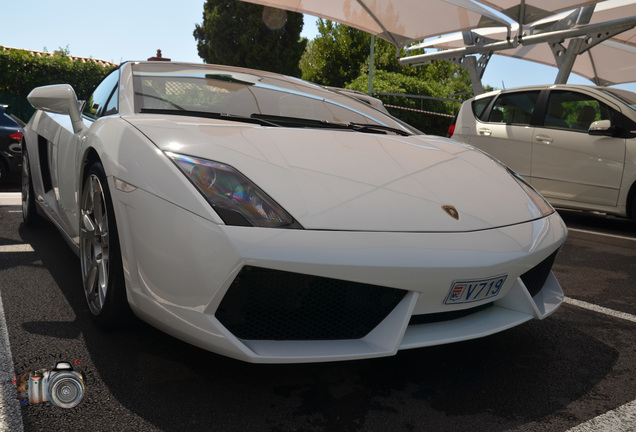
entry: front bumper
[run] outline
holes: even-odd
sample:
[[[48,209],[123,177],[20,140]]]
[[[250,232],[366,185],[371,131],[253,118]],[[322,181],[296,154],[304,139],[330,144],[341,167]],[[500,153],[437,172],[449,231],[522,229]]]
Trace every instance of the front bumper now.
[[[399,350],[454,342],[486,336],[512,327],[534,318],[543,319],[555,311],[563,300],[563,293],[545,261],[551,259],[565,241],[567,230],[557,213],[531,222],[491,230],[461,233],[419,233],[341,232],[234,227],[219,225],[141,190],[130,193],[117,192],[116,207],[129,302],[138,316],[166,332],[204,349],[249,362],[268,363],[312,362],[357,359],[393,355]],[[444,302],[455,280],[486,278],[507,274],[506,282],[497,297],[474,303],[449,305]],[[527,288],[527,274],[542,264],[540,287]],[[247,305],[260,294],[261,299],[276,298],[265,306]],[[366,286],[379,300],[361,301]],[[276,330],[254,331],[260,321]],[[437,316],[443,319],[417,321],[414,317]],[[333,298],[340,288],[346,292],[339,300]],[[236,289],[239,280],[245,281],[239,296]],[[250,270],[253,274],[247,283],[245,274]],[[276,292],[279,279],[283,288]],[[314,303],[307,307],[307,297]],[[312,285],[317,280],[324,284]]]

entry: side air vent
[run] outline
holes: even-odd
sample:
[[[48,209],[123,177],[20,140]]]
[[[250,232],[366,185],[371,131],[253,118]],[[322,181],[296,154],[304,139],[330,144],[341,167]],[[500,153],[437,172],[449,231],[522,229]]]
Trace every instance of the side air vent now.
[[[38,136],[38,148],[39,162],[43,184],[44,192],[52,191],[52,180],[50,171],[49,156],[49,148],[50,146],[48,140],[41,136]]]

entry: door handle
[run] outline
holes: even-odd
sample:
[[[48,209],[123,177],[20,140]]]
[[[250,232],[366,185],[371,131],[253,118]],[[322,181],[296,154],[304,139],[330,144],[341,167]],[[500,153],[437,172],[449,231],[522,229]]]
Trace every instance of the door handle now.
[[[486,128],[481,128],[477,130],[480,135],[488,136],[490,136],[492,135],[492,131],[490,129]]]
[[[550,144],[554,141],[553,140],[550,136],[540,134],[535,136],[535,140],[546,144]]]

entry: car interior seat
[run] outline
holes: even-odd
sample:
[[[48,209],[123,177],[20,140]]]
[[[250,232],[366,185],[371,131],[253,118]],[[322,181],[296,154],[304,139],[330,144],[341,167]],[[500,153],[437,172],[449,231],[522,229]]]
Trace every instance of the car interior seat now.
[[[490,115],[489,121],[492,122],[500,123],[503,122],[503,112],[499,110],[493,110]]]
[[[572,125],[577,129],[584,130],[588,130],[591,123],[595,120],[596,116],[596,111],[593,106],[586,105],[582,107],[581,111],[579,113],[576,124]]]
[[[552,102],[548,104],[547,112],[545,119],[545,126],[552,127],[565,128],[569,128],[568,123],[562,119],[563,112],[563,108],[561,104],[557,102]]]

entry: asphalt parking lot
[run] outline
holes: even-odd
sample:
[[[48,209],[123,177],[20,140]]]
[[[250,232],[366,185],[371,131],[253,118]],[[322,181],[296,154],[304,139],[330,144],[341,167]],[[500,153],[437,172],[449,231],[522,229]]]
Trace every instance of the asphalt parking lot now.
[[[235,361],[192,347],[139,322],[123,332],[109,333],[97,329],[89,319],[82,292],[78,260],[51,225],[32,230],[21,224],[20,207],[0,193],[0,295],[6,328],[0,320],[11,351],[3,350],[5,361],[0,357],[3,393],[0,399],[0,429],[34,431],[60,430],[323,431],[636,431],[636,292],[633,281],[636,275],[636,225],[630,221],[573,212],[561,212],[571,232],[553,268],[567,296],[567,301],[554,315],[543,321],[534,321],[496,335],[473,341],[402,352],[391,358],[321,364],[285,365],[254,365]],[[55,360],[69,360],[87,373],[85,398],[77,408],[66,410],[46,404],[26,406],[15,400],[15,377],[31,368],[49,367]]]

